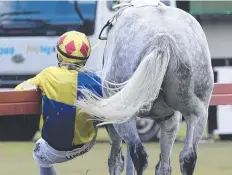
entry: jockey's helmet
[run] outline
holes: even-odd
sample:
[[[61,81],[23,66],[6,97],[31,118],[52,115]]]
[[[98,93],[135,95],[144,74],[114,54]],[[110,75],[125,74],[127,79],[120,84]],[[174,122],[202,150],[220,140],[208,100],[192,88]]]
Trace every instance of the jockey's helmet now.
[[[81,65],[85,65],[86,62],[89,57],[91,52],[91,48],[90,43],[86,35],[83,33],[75,31],[69,31],[60,36],[56,48],[57,56],[59,63],[64,62],[69,63],[73,63]]]

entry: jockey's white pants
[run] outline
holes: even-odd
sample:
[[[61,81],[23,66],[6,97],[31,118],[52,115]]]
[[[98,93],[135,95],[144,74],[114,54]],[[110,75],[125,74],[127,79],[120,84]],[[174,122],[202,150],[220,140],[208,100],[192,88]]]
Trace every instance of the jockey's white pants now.
[[[58,151],[51,147],[44,139],[41,138],[36,142],[35,147],[33,153],[33,157],[36,162],[40,167],[45,167],[43,168],[50,167],[54,164],[57,163],[59,163],[66,162],[75,158],[87,152],[92,148],[95,143],[95,138],[90,142],[79,148],[75,149],[71,151]]]

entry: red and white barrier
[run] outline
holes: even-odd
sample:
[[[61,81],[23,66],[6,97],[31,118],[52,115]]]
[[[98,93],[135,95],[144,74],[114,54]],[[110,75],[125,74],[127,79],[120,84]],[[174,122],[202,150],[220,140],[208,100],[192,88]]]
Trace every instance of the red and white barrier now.
[[[215,83],[214,86],[213,93],[210,103],[211,106],[220,105],[232,105],[232,84],[230,83]]]
[[[29,115],[27,114],[40,115],[41,113],[41,101],[42,103],[41,95],[40,91],[32,90],[27,90],[25,91],[0,91],[0,116],[13,115]]]
[[[25,91],[0,91],[0,116],[13,115],[29,115],[31,114],[36,115],[40,115],[41,113],[41,104],[42,100],[41,99],[41,95],[40,91],[31,90],[27,90]],[[211,106],[220,105],[232,105],[232,83],[215,83],[213,91],[213,94],[210,103]]]

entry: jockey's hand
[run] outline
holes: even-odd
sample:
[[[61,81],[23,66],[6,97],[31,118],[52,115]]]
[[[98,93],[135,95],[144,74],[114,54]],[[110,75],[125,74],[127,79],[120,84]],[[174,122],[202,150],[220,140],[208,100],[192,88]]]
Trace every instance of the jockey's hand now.
[[[24,83],[24,90],[38,90],[39,88],[39,87],[32,84],[28,82],[24,82],[23,85]]]

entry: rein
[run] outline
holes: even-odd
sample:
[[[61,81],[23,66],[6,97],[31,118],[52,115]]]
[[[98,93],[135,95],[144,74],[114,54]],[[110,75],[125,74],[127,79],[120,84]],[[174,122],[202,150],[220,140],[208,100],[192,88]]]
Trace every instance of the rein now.
[[[101,36],[106,27],[108,27],[108,29],[112,28],[113,26],[113,22],[116,18],[118,14],[128,7],[132,7],[134,5],[127,3],[125,4],[121,4],[117,5],[114,7],[113,8],[113,9],[117,8],[121,6],[123,6],[123,8],[119,9],[114,15],[113,17],[109,19],[105,25],[103,27],[100,32],[99,36],[99,40],[107,40],[107,36],[103,37]]]

